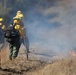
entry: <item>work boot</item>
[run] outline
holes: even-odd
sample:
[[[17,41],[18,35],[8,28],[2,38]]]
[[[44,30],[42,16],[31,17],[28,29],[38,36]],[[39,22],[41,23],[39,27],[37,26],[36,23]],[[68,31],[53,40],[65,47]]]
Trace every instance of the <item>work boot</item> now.
[[[10,60],[12,60],[12,57],[9,57]]]
[[[12,59],[15,59],[17,57],[12,57]]]
[[[14,61],[16,57],[12,57],[12,63]]]

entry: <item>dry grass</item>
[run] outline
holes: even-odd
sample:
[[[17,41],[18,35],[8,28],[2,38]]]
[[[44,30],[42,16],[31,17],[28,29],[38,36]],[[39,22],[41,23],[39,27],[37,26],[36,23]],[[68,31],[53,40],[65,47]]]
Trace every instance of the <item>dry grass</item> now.
[[[8,60],[8,56],[9,50],[4,48],[1,52],[0,54],[1,56],[1,62],[2,62],[1,66],[2,68],[0,70],[0,75],[76,75],[76,58],[72,57],[56,60],[50,63],[43,63],[39,61],[30,60],[28,61],[27,62],[26,57],[22,56],[18,56],[18,58],[12,61],[10,61]]]

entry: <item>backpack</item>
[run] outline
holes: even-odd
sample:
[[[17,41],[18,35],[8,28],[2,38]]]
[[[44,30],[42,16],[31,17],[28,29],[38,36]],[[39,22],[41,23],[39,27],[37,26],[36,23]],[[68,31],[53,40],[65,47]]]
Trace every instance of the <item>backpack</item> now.
[[[5,37],[7,42],[11,43],[15,42],[15,39],[19,37],[20,37],[19,32],[13,28],[15,27],[13,26],[11,26],[7,28],[4,32],[4,37]]]

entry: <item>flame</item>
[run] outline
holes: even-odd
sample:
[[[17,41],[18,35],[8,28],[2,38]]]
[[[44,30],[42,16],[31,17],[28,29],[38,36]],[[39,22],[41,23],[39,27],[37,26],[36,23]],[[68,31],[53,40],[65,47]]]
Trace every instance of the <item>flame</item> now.
[[[75,54],[74,50],[70,50],[69,53],[71,55],[75,57],[76,57],[76,52]]]

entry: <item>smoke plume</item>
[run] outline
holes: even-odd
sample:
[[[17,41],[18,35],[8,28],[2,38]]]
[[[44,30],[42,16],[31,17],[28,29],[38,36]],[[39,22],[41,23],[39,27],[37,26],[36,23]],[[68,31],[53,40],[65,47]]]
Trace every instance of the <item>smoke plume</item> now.
[[[30,48],[35,49],[36,51],[44,53],[46,55],[50,55],[51,57],[52,53],[55,55],[64,55],[64,54],[66,55],[71,48],[75,48],[76,46],[76,24],[75,26],[76,22],[76,0],[30,0],[27,5],[26,13],[24,12],[25,17],[24,21],[25,19],[25,24],[27,32],[28,37],[30,42]]]

